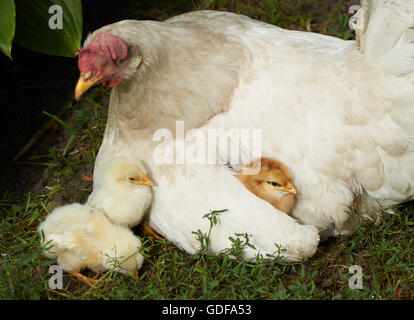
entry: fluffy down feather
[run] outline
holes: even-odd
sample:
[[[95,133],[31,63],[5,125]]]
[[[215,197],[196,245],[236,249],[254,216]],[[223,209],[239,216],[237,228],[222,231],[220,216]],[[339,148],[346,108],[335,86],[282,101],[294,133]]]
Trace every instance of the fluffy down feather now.
[[[142,266],[144,258],[137,252],[141,246],[141,241],[129,230],[125,228],[111,224],[103,213],[87,205],[76,204],[72,204],[55,209],[38,227],[38,231],[41,235],[42,239],[42,244],[52,248],[44,251],[45,256],[50,259],[57,259],[58,264],[66,271],[80,271],[85,268],[88,268],[95,272],[99,272],[109,270],[114,267],[113,259],[117,259],[120,264],[116,266],[114,270],[123,273],[129,273],[139,269]]]
[[[142,219],[148,208],[150,207],[152,199],[152,189],[149,187],[153,185],[152,181],[147,177],[145,168],[139,160],[134,160],[123,157],[113,157],[107,161],[100,175],[95,175],[94,180],[94,188],[87,202],[89,205],[102,211],[111,222],[126,227],[132,227],[138,224]]]

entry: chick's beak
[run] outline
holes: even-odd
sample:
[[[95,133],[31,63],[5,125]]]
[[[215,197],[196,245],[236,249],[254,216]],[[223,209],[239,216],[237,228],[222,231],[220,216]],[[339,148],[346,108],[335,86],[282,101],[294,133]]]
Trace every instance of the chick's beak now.
[[[144,175],[144,178],[136,183],[139,185],[152,186],[154,186],[153,182],[149,179],[147,175]]]
[[[297,193],[297,191],[295,187],[293,185],[291,188],[287,190],[288,192],[296,195]]]
[[[86,79],[84,75],[81,75],[78,80],[75,89],[75,99],[78,101],[85,92],[90,88],[101,80],[101,79],[94,80],[90,79]]]
[[[292,185],[288,185],[288,187],[284,190],[282,191],[286,192],[291,193],[296,195],[297,193],[297,189]]]

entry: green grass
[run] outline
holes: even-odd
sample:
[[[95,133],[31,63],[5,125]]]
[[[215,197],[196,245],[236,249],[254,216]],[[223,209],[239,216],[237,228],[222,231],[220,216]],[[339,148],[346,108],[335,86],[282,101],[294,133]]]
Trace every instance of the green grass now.
[[[386,215],[378,226],[365,222],[360,223],[354,233],[348,237],[333,239],[321,245],[314,257],[301,263],[285,264],[278,258],[266,262],[261,256],[249,262],[239,258],[242,248],[249,245],[248,235],[234,235],[231,248],[216,256],[208,255],[208,235],[194,229],[194,237],[200,241],[200,250],[194,255],[188,255],[166,240],[156,240],[146,235],[139,227],[134,230],[143,242],[142,253],[146,258],[138,280],[111,271],[101,275],[102,280],[95,288],[90,288],[68,274],[64,274],[64,290],[49,290],[49,266],[56,263],[43,258],[36,226],[56,207],[68,203],[85,201],[92,188],[91,182],[84,177],[92,176],[93,164],[101,142],[105,125],[109,91],[99,87],[90,91],[80,104],[66,106],[64,115],[57,120],[60,130],[50,132],[29,156],[21,160],[20,167],[33,169],[29,181],[21,188],[4,190],[0,200],[0,299],[414,299],[414,253],[413,249],[414,205],[410,203],[400,207],[395,215]],[[322,6],[316,1],[267,1],[208,0],[191,3],[192,8],[230,10],[290,29],[309,30],[335,35],[345,39],[353,38],[353,34],[347,28],[347,10],[351,1],[326,1]],[[133,13],[138,14],[145,10],[149,18],[165,17],[178,12],[189,3],[184,1],[177,2],[177,8],[170,4],[165,11],[146,0],[135,5]],[[351,276],[348,272],[351,265],[360,265],[363,271],[363,290],[350,290],[348,283]],[[204,213],[214,229],[215,218],[227,212]]]
[[[103,275],[104,280],[92,289],[68,275],[64,276],[64,290],[52,290],[48,288],[48,267],[55,262],[44,259],[41,255],[38,236],[35,231],[35,226],[44,219],[49,202],[56,193],[66,193],[61,189],[47,194],[29,195],[24,199],[2,199],[1,206],[2,213],[6,216],[1,222],[0,232],[2,239],[0,250],[0,299],[7,299],[199,299],[413,299],[414,254],[412,250],[414,225],[412,207],[406,207],[395,215],[386,217],[382,223],[377,226],[362,222],[351,237],[334,240],[328,245],[322,245],[322,252],[318,252],[314,257],[303,263],[287,264],[283,263],[277,258],[270,262],[266,262],[260,257],[250,261],[239,259],[241,250],[248,245],[246,235],[234,235],[233,246],[217,256],[208,256],[206,245],[208,237],[196,231],[194,236],[200,240],[200,250],[193,256],[187,255],[166,240],[155,240],[136,230],[143,241],[143,254],[146,259],[138,280],[112,272]],[[348,286],[349,277],[348,268],[353,265],[362,266],[364,277],[364,288],[360,290],[351,290]],[[27,201],[19,205],[14,204],[22,200]]]

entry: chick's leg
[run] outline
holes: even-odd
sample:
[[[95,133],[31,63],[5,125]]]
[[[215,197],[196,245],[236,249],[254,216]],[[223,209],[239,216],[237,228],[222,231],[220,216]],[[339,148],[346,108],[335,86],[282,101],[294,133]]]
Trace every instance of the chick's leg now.
[[[72,272],[67,272],[71,275],[77,278],[81,281],[87,285],[91,287],[94,287],[100,280],[101,279],[97,279],[97,275],[93,278],[88,277],[80,273],[71,271]]]
[[[141,225],[142,226],[145,233],[150,236],[158,240],[163,240],[164,238],[155,231],[155,230],[148,226],[149,225],[145,222],[142,222]]]

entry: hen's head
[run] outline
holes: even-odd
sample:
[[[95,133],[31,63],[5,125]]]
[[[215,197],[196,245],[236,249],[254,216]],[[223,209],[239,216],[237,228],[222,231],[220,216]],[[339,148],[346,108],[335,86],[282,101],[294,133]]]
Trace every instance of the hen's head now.
[[[95,84],[100,83],[108,87],[114,87],[121,83],[130,68],[132,62],[131,59],[136,59],[136,57],[131,57],[128,46],[124,40],[107,32],[103,32],[96,35],[90,40],[86,41],[87,45],[79,51],[78,58],[78,65],[80,72],[80,77],[76,86],[75,93],[75,98],[78,100],[82,94]]]

